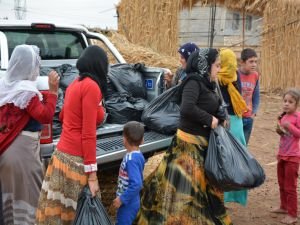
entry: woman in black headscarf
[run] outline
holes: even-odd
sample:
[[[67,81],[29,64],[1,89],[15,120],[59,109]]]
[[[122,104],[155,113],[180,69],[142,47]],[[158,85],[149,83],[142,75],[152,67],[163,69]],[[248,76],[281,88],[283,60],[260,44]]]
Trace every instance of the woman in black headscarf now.
[[[79,77],[70,84],[66,91],[63,108],[60,114],[60,119],[63,125],[62,133],[56,149],[53,154],[45,176],[43,184],[37,212],[37,224],[57,225],[58,224],[72,224],[75,217],[78,197],[84,186],[88,185],[93,196],[100,194],[99,189],[99,185],[96,174],[97,170],[96,153],[96,126],[101,123],[104,119],[105,112],[102,103],[103,96],[106,90],[106,79],[108,68],[108,59],[104,50],[97,46],[90,46],[83,51],[77,62],[77,67],[79,71]]]
[[[188,60],[186,70],[187,76],[180,87],[181,96],[180,119],[179,127],[167,152],[157,169],[146,179],[142,193],[141,202],[141,207],[136,222],[139,225],[148,225],[152,224],[159,225],[175,224],[196,225],[227,225],[232,224],[223,203],[223,194],[210,184],[205,176],[204,161],[207,149],[209,133],[213,129],[217,127],[219,120],[217,116],[218,109],[220,105],[220,100],[215,91],[215,83],[220,66],[220,61],[218,56],[218,52],[214,49],[200,49],[199,51],[192,53]]]

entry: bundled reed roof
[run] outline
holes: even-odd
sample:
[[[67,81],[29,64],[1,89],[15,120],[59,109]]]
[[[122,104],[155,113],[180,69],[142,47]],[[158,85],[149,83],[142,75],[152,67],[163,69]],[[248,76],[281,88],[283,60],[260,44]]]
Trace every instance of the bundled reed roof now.
[[[263,13],[264,8],[266,4],[269,0],[182,0],[182,6],[192,8],[195,4],[199,3],[203,5],[207,5],[213,3],[227,7],[229,9],[236,11],[245,11],[245,12],[257,15],[262,15]]]
[[[262,68],[262,74],[261,81],[262,87],[269,91],[282,90],[288,87],[300,87],[300,65],[299,61],[300,57],[300,0],[272,0],[266,7],[264,13],[264,28],[262,42],[261,62]]]

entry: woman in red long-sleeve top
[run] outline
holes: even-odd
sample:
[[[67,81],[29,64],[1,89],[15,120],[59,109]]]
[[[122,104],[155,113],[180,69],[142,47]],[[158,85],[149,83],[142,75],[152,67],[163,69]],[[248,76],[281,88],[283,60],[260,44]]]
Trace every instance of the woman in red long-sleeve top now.
[[[35,213],[42,183],[43,172],[40,157],[40,149],[39,142],[41,127],[41,123],[51,123],[55,110],[59,78],[57,73],[53,71],[49,73],[49,93],[43,95],[37,90],[35,82],[39,73],[40,61],[39,50],[36,46],[24,45],[19,45],[14,50],[11,56],[6,74],[0,81],[0,175],[2,194],[2,201],[4,216],[4,224],[18,224],[33,225],[35,222]]]
[[[105,114],[104,108],[102,105],[102,99],[106,89],[106,79],[108,68],[108,59],[106,53],[99,46],[90,46],[83,51],[77,62],[77,68],[79,71],[79,77],[70,84],[66,91],[63,109],[60,114],[60,119],[63,125],[61,137],[56,149],[52,156],[42,187],[41,195],[37,212],[36,224],[72,224],[75,217],[78,197],[84,186],[88,184],[93,196],[100,194],[99,190],[99,186],[96,173],[97,169],[96,156],[96,127],[103,122]]]

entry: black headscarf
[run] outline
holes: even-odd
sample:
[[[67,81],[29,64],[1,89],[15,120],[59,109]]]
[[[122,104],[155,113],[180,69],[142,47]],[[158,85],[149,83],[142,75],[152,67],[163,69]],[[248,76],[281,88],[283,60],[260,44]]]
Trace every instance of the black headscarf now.
[[[107,88],[107,84],[108,62],[108,58],[106,53],[103,49],[98,46],[94,45],[91,45],[86,48],[82,53],[77,62],[76,66],[79,71],[79,80],[83,80],[84,78],[89,77],[96,82],[101,90],[102,94],[105,96]]]
[[[218,52],[216,49],[210,48],[200,48],[199,50],[192,53],[188,59],[186,69],[187,77],[192,76],[197,76],[207,87],[211,89],[215,89],[216,85],[215,82],[211,82],[210,79],[210,74],[212,65],[216,60],[218,56]]]

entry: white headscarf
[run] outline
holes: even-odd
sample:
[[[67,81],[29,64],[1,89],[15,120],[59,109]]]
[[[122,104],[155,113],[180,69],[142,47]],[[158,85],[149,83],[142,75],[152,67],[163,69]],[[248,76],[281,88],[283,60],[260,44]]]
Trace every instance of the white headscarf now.
[[[30,45],[17,45],[13,51],[9,62],[7,71],[3,78],[0,81],[0,107],[9,103],[12,103],[16,106],[22,109],[26,108],[31,100],[34,96],[38,95],[41,102],[42,100],[42,94],[38,90],[36,84],[36,80],[39,75],[40,61],[39,51],[38,47]]]

